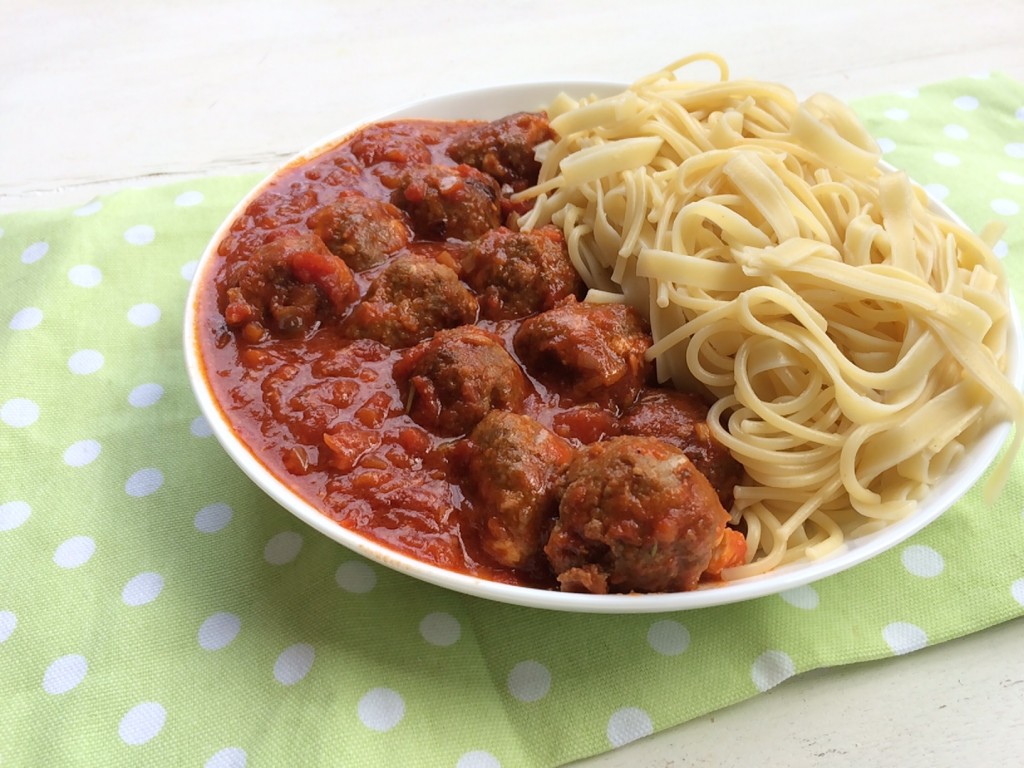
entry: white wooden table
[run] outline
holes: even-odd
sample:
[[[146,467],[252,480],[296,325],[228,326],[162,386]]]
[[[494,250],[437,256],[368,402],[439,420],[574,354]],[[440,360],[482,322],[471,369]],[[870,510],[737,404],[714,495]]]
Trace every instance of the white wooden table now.
[[[506,82],[565,79],[631,80],[697,49],[724,54],[736,75],[786,82],[802,96],[821,89],[846,99],[993,69],[1024,80],[1024,3],[1019,0],[862,0],[856,5],[792,0],[699,3],[682,0],[624,3],[572,0],[510,3],[405,1],[361,4],[324,0],[151,3],[5,0],[0,7],[0,212],[79,204],[113,188],[205,175],[264,170],[345,123],[424,96]],[[1024,758],[1024,623],[1019,620],[902,658],[799,675],[766,694],[591,760],[586,765],[673,768],[684,766],[1020,765]]]

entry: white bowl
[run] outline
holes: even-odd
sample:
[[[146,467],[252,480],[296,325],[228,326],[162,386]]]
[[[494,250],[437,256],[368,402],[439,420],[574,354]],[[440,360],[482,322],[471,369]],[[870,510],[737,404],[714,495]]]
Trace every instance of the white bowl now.
[[[367,558],[411,577],[465,594],[516,605],[577,612],[610,613],[655,613],[722,605],[782,592],[848,569],[897,545],[939,517],[976,483],[995,458],[1010,431],[1008,422],[992,428],[962,457],[954,472],[937,484],[912,515],[873,534],[847,541],[840,549],[819,560],[794,562],[759,576],[703,587],[695,591],[636,595],[596,595],[558,592],[499,583],[433,566],[394,551],[334,522],[290,488],[287,480],[272,474],[237,435],[210,390],[198,346],[196,316],[197,289],[208,277],[217,247],[232,223],[277,171],[256,186],[234,209],[212,238],[200,261],[191,286],[185,314],[185,353],[188,376],[201,409],[216,437],[233,461],[272,499],[319,532]],[[493,119],[518,111],[540,110],[561,91],[579,97],[591,94],[612,95],[626,86],[611,83],[554,81],[505,86],[451,94],[419,102],[351,124],[293,157],[286,165],[313,157],[347,137],[364,124],[382,119],[409,117],[444,119]],[[1022,341],[1019,318],[1015,306],[1009,365],[1014,386],[1021,389],[1024,376]],[[932,209],[956,221],[957,216],[934,200]]]

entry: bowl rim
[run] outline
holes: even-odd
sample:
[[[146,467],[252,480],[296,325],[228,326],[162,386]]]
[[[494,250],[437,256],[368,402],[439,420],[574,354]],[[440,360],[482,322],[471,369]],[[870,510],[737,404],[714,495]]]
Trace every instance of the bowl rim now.
[[[662,613],[730,604],[785,592],[852,568],[900,544],[938,518],[982,478],[999,453],[1011,430],[1010,422],[999,422],[986,431],[958,462],[956,470],[934,486],[914,513],[873,533],[846,542],[836,550],[816,561],[799,560],[759,575],[728,582],[712,583],[688,592],[598,595],[571,593],[501,583],[442,568],[395,551],[335,522],[290,488],[257,457],[230,426],[229,419],[211,391],[199,347],[197,316],[198,293],[215,258],[218,244],[247,205],[281,172],[326,150],[369,123],[400,118],[453,119],[478,117],[490,120],[519,110],[540,109],[562,91],[578,96],[611,95],[627,88],[626,84],[596,80],[545,80],[450,92],[410,102],[352,122],[313,143],[270,171],[233,207],[210,238],[198,262],[189,286],[184,316],[183,341],[187,376],[197,403],[215,438],[235,464],[272,500],[313,529],[358,554],[406,576],[459,593],[510,605],[569,612],[611,614]],[[1024,345],[1019,314],[1011,291],[1009,298],[1012,322],[1007,372],[1015,388],[1024,389]],[[964,227],[964,222],[944,204],[928,196],[932,210]],[[882,167],[894,168],[883,160]]]

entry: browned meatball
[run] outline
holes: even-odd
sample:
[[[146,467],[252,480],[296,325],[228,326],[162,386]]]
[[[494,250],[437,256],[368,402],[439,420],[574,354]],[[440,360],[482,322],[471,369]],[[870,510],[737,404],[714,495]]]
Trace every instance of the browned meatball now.
[[[621,304],[600,304],[580,303],[571,297],[554,308],[526,319],[514,337],[515,350],[530,372],[543,383],[573,403],[593,401],[604,407],[625,408],[632,404],[651,374],[651,367],[643,355],[652,342],[646,321],[631,307]]]
[[[555,137],[545,114],[524,112],[510,115],[491,122],[471,127],[457,136],[448,149],[448,155],[457,162],[470,165],[492,176],[502,183],[511,185],[516,190],[536,183],[541,164],[535,158],[536,145]]]
[[[465,241],[473,240],[500,223],[500,188],[493,178],[469,166],[418,165],[408,168],[398,177],[398,186],[392,194],[391,202],[409,214],[414,230],[420,237],[437,240],[452,238]]]
[[[313,232],[321,238],[331,252],[345,261],[351,269],[360,271],[379,265],[408,242],[408,232],[400,211],[391,204],[355,194],[344,194],[333,202],[325,206],[308,218],[307,224]]]
[[[320,239],[314,235],[289,234],[278,238],[258,248],[247,261],[238,264],[229,278],[225,319],[230,327],[240,328],[246,341],[259,341],[268,331],[286,335],[296,335],[312,329],[321,321],[333,321],[340,317],[359,291],[351,272],[343,262],[331,253]]]
[[[681,450],[655,437],[620,436],[581,448],[566,470],[557,521],[544,550],[563,590],[600,593],[685,591],[695,588],[710,561],[716,543],[722,535],[728,516],[712,487]]]
[[[430,336],[439,329],[454,327],[475,321],[478,308],[476,299],[451,267],[422,256],[409,254],[396,257],[376,278],[361,301],[343,323],[343,333],[348,338],[372,338],[393,348],[410,346]]]
[[[518,232],[502,227],[491,231],[469,245],[461,262],[465,280],[479,295],[482,315],[489,319],[517,318],[552,308],[563,298],[582,294],[584,284],[572,264],[561,231],[554,227],[547,226],[528,232]]]
[[[429,146],[418,134],[402,129],[402,123],[382,122],[366,126],[353,138],[350,145],[352,153],[359,162],[368,167],[384,163],[408,164],[413,163],[430,163],[432,155]]]
[[[724,507],[730,510],[734,496],[734,488],[742,479],[744,468],[713,435],[707,422],[708,406],[699,396],[668,389],[651,389],[643,392],[637,402],[626,412],[619,425],[622,434],[654,436],[681,448],[715,488]]]
[[[466,326],[440,331],[431,338],[410,349],[394,367],[394,376],[400,387],[410,415],[418,424],[439,434],[451,436],[467,433],[492,409],[520,411],[528,390],[525,378],[514,360],[503,347],[500,338],[475,326]]]
[[[475,531],[482,549],[500,565],[521,569],[535,570],[543,561],[542,548],[558,510],[558,474],[573,457],[574,448],[530,417],[502,410],[491,410],[475,427],[467,440],[460,444],[461,485],[470,503],[463,517],[463,524],[469,524]]]

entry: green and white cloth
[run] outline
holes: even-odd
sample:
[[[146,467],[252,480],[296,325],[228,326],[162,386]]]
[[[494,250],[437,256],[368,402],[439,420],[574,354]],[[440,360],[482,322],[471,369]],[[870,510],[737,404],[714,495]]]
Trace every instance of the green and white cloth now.
[[[0,216],[0,767],[54,766],[444,766],[452,768],[551,766],[601,752],[760,693],[798,672],[906,653],[1024,615],[1024,455],[997,504],[985,505],[979,488],[913,539],[866,564],[791,592],[730,606],[663,615],[573,615],[506,606],[447,592],[366,561],[306,527],[260,492],[223,453],[194,402],[183,368],[181,324],[188,281],[211,232],[257,178],[245,175],[118,192],[77,208]],[[892,163],[908,172],[977,230],[994,218],[1010,225],[996,250],[1006,264],[1019,306],[1024,304],[1024,84],[995,73],[862,100],[855,105]]]

